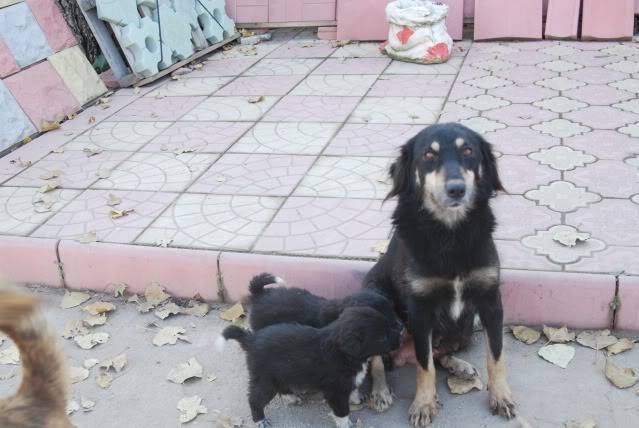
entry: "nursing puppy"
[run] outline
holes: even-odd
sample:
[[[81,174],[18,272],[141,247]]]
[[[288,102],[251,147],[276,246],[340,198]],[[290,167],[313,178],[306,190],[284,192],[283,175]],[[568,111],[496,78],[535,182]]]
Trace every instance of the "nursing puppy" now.
[[[0,330],[9,336],[19,348],[22,362],[22,383],[14,396],[0,400],[0,428],[73,428],[66,414],[68,391],[68,377],[65,369],[64,358],[56,343],[55,337],[48,329],[46,321],[38,311],[36,299],[12,291],[0,290]]]
[[[235,326],[229,326],[223,331],[220,344],[227,340],[237,340],[246,353],[249,376],[249,400],[253,421],[261,428],[270,427],[270,421],[265,417],[264,408],[277,394],[288,395],[300,390],[321,392],[332,410],[335,423],[338,428],[352,427],[349,415],[349,397],[365,377],[368,360],[371,356],[385,354],[399,347],[401,332],[397,327],[397,323],[370,307],[351,307],[344,310],[337,320],[325,327],[318,328],[297,324],[275,324],[252,333]]]
[[[388,249],[365,278],[365,287],[374,289],[392,298],[412,337],[417,361],[416,394],[408,414],[415,427],[429,425],[439,409],[436,390],[435,359],[447,370],[469,378],[476,371],[470,364],[450,355],[465,345],[472,334],[474,317],[478,314],[485,329],[488,347],[487,357],[489,402],[492,411],[509,418],[515,415],[515,406],[506,377],[506,367],[502,344],[503,311],[500,291],[499,259],[492,236],[495,226],[495,219],[488,202],[502,187],[491,146],[480,135],[462,125],[447,123],[428,127],[401,147],[401,153],[390,169],[393,185],[388,197],[398,197],[398,203],[393,215],[395,230]],[[379,361],[371,362],[373,388],[371,399],[381,411],[392,403],[382,370],[377,369]]]

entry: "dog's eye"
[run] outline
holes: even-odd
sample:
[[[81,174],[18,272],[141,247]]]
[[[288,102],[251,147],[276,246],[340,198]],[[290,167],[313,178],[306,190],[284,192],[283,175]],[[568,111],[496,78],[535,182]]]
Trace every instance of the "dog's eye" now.
[[[473,150],[469,147],[465,147],[463,150],[463,155],[467,157],[472,155],[473,154]]]
[[[437,158],[437,154],[433,153],[435,152],[428,151],[424,154],[424,158],[427,160],[432,161],[436,159]]]

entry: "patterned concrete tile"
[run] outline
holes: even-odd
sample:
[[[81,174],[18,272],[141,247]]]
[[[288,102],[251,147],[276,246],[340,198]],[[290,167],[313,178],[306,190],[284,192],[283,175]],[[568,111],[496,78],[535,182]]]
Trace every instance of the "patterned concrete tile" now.
[[[639,99],[635,98],[634,99],[627,101],[619,103],[614,104],[613,107],[630,112],[635,113],[635,114],[639,113]]]
[[[589,257],[605,248],[605,243],[600,240],[593,237],[572,247],[565,246],[553,240],[553,236],[559,233],[564,233],[583,232],[588,230],[582,227],[579,230],[571,226],[565,225],[556,225],[544,231],[540,231],[533,235],[527,237],[522,240],[523,244],[528,247],[534,249],[536,254],[545,255],[552,261],[556,263],[573,263],[579,260],[583,257]]]
[[[443,98],[408,97],[365,97],[355,110],[348,122],[363,123],[393,123],[416,124],[430,124],[435,123],[443,105]]]
[[[546,134],[561,138],[565,138],[586,133],[592,130],[588,127],[565,119],[555,119],[550,121],[537,124],[532,126],[532,128]]]
[[[425,128],[420,125],[382,124],[346,124],[332,140],[324,152],[325,155],[352,156],[372,156],[393,157],[399,154],[399,147],[405,143],[411,138]]]
[[[565,73],[563,75],[569,78],[591,84],[605,84],[624,79],[628,77],[628,74],[598,67],[587,67],[585,68]]]
[[[389,58],[329,58],[313,71],[313,74],[357,74],[364,75],[366,74],[377,75],[381,74],[391,61]]]
[[[483,94],[472,98],[463,99],[456,102],[463,106],[471,108],[480,111],[484,111],[506,106],[510,104],[510,102],[501,98],[490,95]]]
[[[556,181],[533,190],[528,191],[524,196],[531,200],[537,201],[541,205],[547,206],[552,210],[565,213],[575,211],[580,208],[584,208],[593,203],[599,202],[602,198],[595,193],[589,192],[585,187],[576,187],[573,183],[566,181]]]
[[[330,197],[375,199],[383,199],[390,189],[387,178],[391,159],[379,157],[320,157],[301,182],[292,195],[297,196],[307,196]]]
[[[457,122],[463,120],[472,118],[478,116],[480,113],[476,110],[466,107],[460,105],[455,103],[447,103],[442,110],[438,122],[442,123],[445,122]]]
[[[619,44],[618,43],[612,42],[598,42],[576,41],[570,41],[561,41],[559,45],[577,49],[578,52],[585,51],[585,53],[590,53],[596,56],[601,56],[601,53],[597,52],[603,49],[613,47]]]
[[[527,126],[554,119],[558,117],[556,113],[547,111],[528,104],[512,104],[507,106],[485,112],[483,115],[487,118],[496,120],[509,126]]]
[[[224,155],[188,189],[188,192],[197,193],[207,193],[241,195],[288,196],[307,172],[315,160],[314,156],[279,155],[271,154],[235,154],[229,153]]]
[[[609,55],[628,56],[639,54],[639,52],[634,45],[626,44],[616,44],[616,45],[602,49],[601,52]]]
[[[283,201],[282,198],[250,196],[224,195],[206,195],[184,194],[166,211],[138,238],[136,242],[147,244],[154,244],[162,240],[166,242],[171,241],[171,246],[200,248],[210,248],[244,250],[249,250],[257,238],[272,218]]]
[[[477,68],[489,71],[495,71],[507,69],[511,69],[517,66],[516,64],[500,59],[486,59],[480,61],[472,62],[471,67]]]
[[[520,65],[535,65],[555,60],[554,56],[541,52],[521,51],[523,52],[514,53],[503,56],[507,61]],[[525,43],[526,47],[532,49],[533,45],[529,43]],[[523,46],[523,43],[518,45]]]
[[[92,186],[92,188],[103,189],[134,190],[177,192],[183,191],[205,170],[219,157],[214,154],[200,154],[186,153],[178,155],[171,153],[136,153],[113,169],[109,178],[101,179]]]
[[[600,129],[616,129],[633,122],[637,120],[637,115],[617,109],[605,106],[591,106],[580,110],[563,115],[567,119],[584,124],[590,127]]]
[[[275,122],[343,122],[354,109],[360,99],[359,97],[324,96],[299,96],[289,95],[285,97],[265,116],[264,121]]]
[[[639,122],[631,124],[630,124],[626,126],[619,129],[619,132],[623,133],[635,138],[639,137]]]
[[[44,195],[40,193],[38,188],[16,187],[0,187],[0,228],[0,234],[27,236],[38,226],[42,224],[76,196],[81,192],[72,190],[55,190]],[[45,200],[40,204],[39,200]]]
[[[3,128],[0,138],[0,151],[8,148],[17,142],[27,137],[36,133],[36,129],[13,96],[0,79],[0,103],[3,107],[0,110],[0,122]]]
[[[585,209],[579,210],[575,213],[570,213],[566,215],[566,223],[576,225],[582,230],[590,232],[595,236],[605,240],[608,245],[638,246],[639,240],[639,228],[636,227],[636,219],[639,218],[639,206],[627,200],[604,199],[602,202],[593,205],[586,210]]]
[[[524,156],[504,155],[498,159],[498,167],[501,180],[506,190],[510,194],[523,194],[530,190],[537,188],[540,184],[544,184],[562,179],[560,172],[538,163]]]
[[[513,84],[513,82],[509,80],[494,76],[485,76],[483,77],[477,78],[470,80],[465,81],[465,83],[478,88],[487,90],[490,89],[495,89],[501,87],[508,86]]]
[[[361,42],[357,43],[353,43],[339,48],[330,56],[340,58],[350,58],[387,57],[379,50],[379,43],[370,43]]]
[[[291,95],[320,96],[362,96],[366,94],[376,80],[376,75],[310,75],[291,91]]]
[[[533,105],[545,109],[558,113],[565,113],[583,108],[587,106],[588,104],[569,98],[562,96],[557,96],[559,97],[550,98],[539,101],[534,102]]]
[[[605,197],[610,197],[627,198],[639,192],[639,169],[628,164],[616,161],[606,160],[600,160],[586,168],[582,168],[565,173],[565,179],[586,187],[590,190],[598,193]]]
[[[639,205],[639,194],[635,195],[631,198],[631,200],[632,202],[638,205]]]
[[[555,146],[550,148],[541,150],[537,152],[529,154],[528,157],[537,161],[542,164],[547,165],[554,169],[562,171],[569,171],[579,167],[582,167],[596,161],[595,157],[579,150],[575,150],[569,147],[563,146]]]
[[[117,121],[172,121],[177,120],[203,101],[205,97],[167,97],[160,99],[153,97],[144,97],[138,99],[113,115],[111,119]]]
[[[608,130],[595,130],[587,134],[573,137],[564,140],[563,144],[577,150],[581,150],[591,154],[600,159],[622,160],[634,153],[639,152],[639,141],[616,131]]]
[[[564,76],[554,77],[554,78],[539,80],[534,84],[548,88],[560,91],[564,91],[586,85],[584,82],[576,80]]]
[[[272,51],[268,56],[268,58],[324,58],[329,56],[337,49],[331,45],[328,41],[318,40],[312,41],[291,41]]]
[[[536,254],[535,250],[524,246],[520,241],[510,240],[494,240],[500,256],[500,265],[502,269],[512,269],[535,270],[553,271],[560,270],[561,266],[552,262],[545,256]]]
[[[211,77],[236,76],[244,72],[257,62],[259,58],[243,57],[241,58],[229,58],[214,60],[209,60],[202,63],[202,68],[198,70],[195,70],[189,73],[189,77]]]
[[[304,77],[300,75],[278,75],[274,76],[257,76],[239,77],[227,85],[223,88],[216,92],[215,96],[258,95],[285,95],[299,83]]]
[[[467,119],[461,120],[460,123],[481,134],[483,134],[506,128],[506,125],[502,123],[482,117],[472,117]]]
[[[26,3],[21,3],[0,9],[0,36],[5,42],[11,51],[13,56],[20,67],[24,68],[41,60],[53,54],[45,35],[40,26],[35,19],[30,9]]]
[[[390,229],[391,204],[382,205],[380,200],[290,197],[254,246],[254,251],[275,252],[294,254],[376,258],[377,254],[373,248],[379,242],[387,239]]]
[[[625,60],[617,63],[609,64],[603,67],[604,68],[630,74],[639,72],[639,63],[635,61],[629,61]]]
[[[253,124],[250,122],[175,122],[158,136],[140,150],[146,152],[174,152],[182,150],[193,150],[199,153],[219,153],[223,152],[227,149],[243,135]]]
[[[467,67],[462,67],[457,75],[457,78],[455,79],[456,83],[465,82],[469,80],[483,77],[491,75],[491,72],[486,70],[473,68],[474,67],[465,66]],[[497,72],[493,73],[496,74]]]
[[[6,184],[14,186],[34,186],[39,187],[50,182],[56,182],[62,187],[80,189],[87,188],[98,179],[97,172],[101,170],[111,170],[131,155],[131,152],[105,151],[90,157],[81,151],[66,151],[62,153],[51,153],[41,160],[25,170]],[[59,170],[60,176],[52,180],[45,180],[40,177]]]
[[[580,64],[585,66],[592,67],[601,67],[605,65],[615,63],[623,60],[623,57],[615,55],[611,55],[603,54],[597,51],[585,51],[566,56],[562,59],[572,62]],[[596,43],[589,44],[594,47],[598,44]]]
[[[486,92],[482,89],[478,88],[462,83],[456,82],[453,87],[448,97],[448,101],[452,102],[462,100],[460,99],[468,98],[483,94]]]
[[[534,152],[540,149],[554,146],[560,143],[559,138],[543,134],[528,127],[506,127],[508,128],[498,130],[485,134],[485,138],[493,145],[495,149],[504,154],[523,155]]]
[[[398,61],[393,61],[384,72],[384,74],[407,74],[411,75],[424,74],[451,74],[456,75],[461,67],[463,58],[455,57],[451,57],[448,62],[441,64],[427,64],[429,65],[411,63]]]
[[[584,67],[582,65],[567,61],[555,59],[551,61],[538,64],[537,63],[537,67],[557,72],[564,72],[579,69]]]
[[[608,84],[611,86],[617,88],[621,90],[632,92],[638,95],[639,91],[639,79],[629,78],[630,79],[625,79],[610,83]]]
[[[494,72],[493,74],[498,77],[506,79],[511,81],[518,85],[530,85],[537,81],[557,77],[558,73],[548,70],[544,70],[534,66],[519,66],[511,69],[499,70]]]
[[[571,55],[578,53],[580,50],[573,47],[561,45],[553,45],[539,50],[539,52],[559,57]]]
[[[85,148],[98,148],[104,150],[129,151],[136,151],[150,141],[168,127],[170,126],[171,122],[102,122],[82,134],[64,146],[64,150],[77,150],[81,151]]]
[[[148,93],[145,97],[154,97],[158,98],[163,97],[210,95],[230,81],[233,77],[191,77],[187,75],[188,77],[168,81],[164,84],[156,89]]]
[[[610,246],[602,251],[597,253],[592,257],[585,257],[576,263],[565,266],[567,271],[587,272],[608,273],[624,271],[628,275],[639,275],[639,247],[634,247]]]
[[[71,120],[65,120],[61,125],[61,131],[66,135],[78,135],[92,127],[108,119],[112,121],[111,117],[115,115],[116,112],[129,105],[139,97],[131,95],[117,96],[113,95],[107,104],[96,104],[81,111]]]
[[[391,96],[445,97],[448,93],[454,81],[454,75],[385,75],[378,78],[367,95],[384,97]]]
[[[513,103],[518,103],[527,104],[558,95],[558,93],[554,90],[543,88],[533,84],[520,85],[510,86],[493,89],[488,91],[489,94],[503,98]]]
[[[322,61],[321,59],[305,58],[273,59],[265,58],[253,66],[244,73],[245,76],[270,76],[293,75],[306,75],[318,66]]]
[[[107,88],[90,63],[84,53],[79,46],[73,46],[56,53],[48,57],[47,61],[51,64],[81,106],[97,98],[107,92]],[[56,33],[62,33],[61,30]]]
[[[496,239],[520,239],[527,235],[539,230],[544,230],[553,225],[561,222],[561,214],[550,210],[543,206],[538,206],[535,202],[518,195],[500,195],[490,203],[496,215],[498,225],[494,235]],[[526,221],[522,222],[521,218],[526,218]]]
[[[279,99],[279,97],[266,96],[260,102],[252,103],[249,97],[238,97],[210,97],[183,116],[182,120],[191,121],[258,121]]]
[[[235,144],[230,148],[229,152],[244,153],[261,153],[294,154],[315,155],[319,154],[339,128],[339,124],[335,123],[269,123],[263,122],[257,124]]]
[[[125,243],[132,243],[135,239],[174,199],[177,195],[169,193],[122,191],[86,190],[57,213],[30,235],[34,237],[66,239],[77,239],[90,232],[95,231],[98,241],[102,242]],[[109,193],[113,193],[122,199],[121,203],[116,207],[121,210],[128,209],[135,210],[123,217],[112,219],[110,214],[112,207],[107,205]]]

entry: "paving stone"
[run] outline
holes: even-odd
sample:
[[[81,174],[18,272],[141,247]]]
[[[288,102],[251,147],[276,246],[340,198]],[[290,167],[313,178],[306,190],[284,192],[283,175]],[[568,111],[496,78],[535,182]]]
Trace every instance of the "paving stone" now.
[[[489,59],[471,63],[472,67],[478,68],[489,71],[493,71],[516,68],[516,64],[499,59]]]
[[[291,91],[291,95],[320,96],[362,96],[366,94],[376,80],[376,75],[310,75]]]
[[[330,56],[340,58],[371,58],[382,57],[386,58],[386,56],[380,51],[378,43],[370,43],[361,42],[357,43],[352,43],[339,48]]]
[[[472,98],[468,98],[457,101],[458,104],[480,111],[484,111],[506,106],[510,104],[510,102],[501,98],[496,97],[491,95],[482,94]]]
[[[399,147],[405,143],[411,138],[425,128],[421,125],[383,124],[345,124],[324,151],[324,155],[353,156],[372,156],[393,157],[399,155]]]
[[[639,122],[631,124],[630,124],[623,127],[619,129],[619,132],[621,132],[635,138],[639,137]]]
[[[564,72],[579,69],[584,67],[580,64],[576,64],[572,62],[561,60],[555,60],[547,62],[538,64],[537,63],[537,67],[557,72]]]
[[[566,113],[571,111],[580,109],[586,107],[588,104],[569,98],[562,96],[555,97],[534,102],[533,105],[558,113]]]
[[[608,105],[633,98],[635,96],[630,92],[616,89],[607,85],[595,85],[594,84],[562,92],[564,95],[573,99],[585,102],[591,105]]]
[[[447,103],[444,107],[439,117],[438,123],[451,122],[458,122],[462,120],[470,119],[478,116],[480,113],[476,110],[456,104],[452,103]]]
[[[140,150],[146,152],[173,152],[187,150],[193,150],[198,153],[220,153],[225,151],[245,133],[253,124],[252,122],[176,122],[163,131],[149,143]]]
[[[567,271],[588,272],[619,272],[623,271],[627,275],[639,275],[639,247],[608,246],[605,250],[596,253],[594,257],[583,258],[576,263],[565,266]]]
[[[0,104],[3,108],[0,108],[0,126],[3,130],[0,134],[0,151],[5,149],[22,140],[22,139],[35,133],[36,130],[31,122],[2,81],[0,79]]]
[[[590,190],[598,193],[605,197],[628,198],[639,192],[639,180],[637,180],[639,173],[636,167],[628,164],[610,160],[600,160],[593,164],[565,173],[565,178],[581,186],[585,186]]]
[[[247,57],[237,58],[217,58],[213,56],[207,61],[202,63],[202,69],[192,71],[189,75],[190,78],[201,77],[211,77],[234,76],[250,71],[248,69],[256,63],[260,59]]]
[[[25,0],[31,11],[41,28],[44,32],[48,41],[49,45],[55,53],[78,44],[74,36],[64,18],[56,2],[37,0]]]
[[[500,256],[500,265],[502,269],[532,270],[555,271],[561,270],[561,265],[552,262],[544,255],[537,254],[535,250],[525,246],[518,240],[494,240]]]
[[[622,110],[634,113],[639,113],[639,100],[635,98],[629,101],[627,101],[615,104],[611,107],[615,107]]]
[[[557,91],[545,88],[541,88],[533,84],[522,84],[518,85],[515,85],[488,90],[488,94],[494,95],[505,99],[513,103],[518,103],[529,104],[546,98],[550,98],[559,95]]]
[[[562,57],[575,54],[581,51],[570,46],[558,45],[553,45],[542,49],[541,48],[539,52],[559,57]]]
[[[635,94],[639,93],[639,79],[630,78],[630,79],[619,80],[615,82],[609,83],[609,85],[619,89],[624,90],[635,93]]]
[[[575,232],[583,232],[588,230],[583,226],[578,229],[568,225],[557,225],[546,230],[537,232],[535,235],[525,237],[522,241],[524,245],[535,250],[536,254],[546,255],[552,261],[556,263],[573,263],[578,261],[584,257],[590,257],[595,253],[601,251],[606,247],[605,243],[600,240],[593,237],[572,247],[565,246],[553,240],[553,236],[558,233]]]
[[[461,120],[460,123],[481,134],[483,134],[501,129],[506,128],[506,125],[502,123],[482,117],[475,117],[467,119]]]
[[[74,46],[54,54],[47,59],[55,69],[79,103],[83,105],[105,93],[107,89],[102,80],[97,74],[78,46]]]
[[[600,196],[594,193],[590,192],[584,187],[576,187],[573,183],[566,181],[556,181],[547,185],[543,185],[536,189],[526,192],[525,197],[532,200],[538,201],[539,204],[547,206],[552,210],[565,213],[574,211],[580,208],[585,208],[590,204],[595,203],[601,200]]]
[[[615,55],[624,56],[624,57],[638,54],[639,52],[634,46],[626,44],[616,44],[616,45],[602,49],[601,52],[610,55]]]
[[[476,87],[482,89],[494,89],[499,87],[508,86],[513,84],[513,82],[509,80],[493,76],[485,76],[478,78],[474,79],[465,81],[465,83]]]
[[[571,137],[577,135],[583,134],[591,130],[590,128],[571,121],[566,119],[555,119],[550,121],[537,124],[532,126],[532,128],[546,134],[561,138]]]
[[[454,81],[454,75],[385,75],[378,78],[371,88],[367,95],[370,96],[395,96],[444,97],[448,94]]]
[[[393,61],[384,72],[384,74],[408,74],[412,75],[421,74],[457,74],[462,64],[462,58],[452,57],[445,63],[424,65],[398,61]]]
[[[566,171],[572,170],[578,167],[582,167],[596,161],[595,157],[587,153],[564,146],[556,146],[546,149],[542,149],[537,152],[529,154],[528,157],[557,170]]]
[[[541,69],[535,66],[518,66],[515,68],[495,71],[493,74],[498,77],[506,79],[513,82],[518,85],[530,85],[540,80],[549,79],[558,76],[558,73],[549,70]]]
[[[244,73],[245,76],[267,76],[290,75],[306,75],[317,67],[322,61],[321,59],[307,58],[272,59],[269,58],[264,58]]]
[[[44,33],[26,3],[18,3],[7,7],[0,9],[0,36],[4,41],[12,53],[19,66],[23,68],[35,63],[49,56],[53,53],[49,45]]]
[[[553,61],[555,58],[551,55],[541,52],[536,52],[524,51],[501,56],[506,59],[510,62],[521,65],[535,65],[546,62]],[[526,47],[532,49],[534,45],[526,43]]]
[[[605,84],[624,79],[628,77],[627,74],[612,70],[599,67],[588,67],[577,70],[568,72],[563,74],[565,77],[572,79],[591,84]]]
[[[597,51],[589,50],[590,51],[585,51],[566,56],[562,58],[568,61],[577,63],[585,66],[592,67],[600,67],[609,64],[621,61],[623,57],[616,55],[603,54]],[[593,47],[596,46],[596,43],[592,43]]]
[[[327,41],[315,40],[313,41],[291,41],[272,51],[268,56],[268,58],[324,58],[331,55],[336,49]]]
[[[267,153],[292,154],[317,155],[322,151],[339,127],[338,123],[314,123],[310,122],[292,123],[269,123],[263,122],[257,124],[235,144],[230,148],[229,152],[246,153]]]
[[[254,103],[249,102],[251,97],[233,96],[235,97],[211,97],[205,100],[182,117],[182,120],[189,121],[249,121],[253,122],[259,120],[279,99],[279,97],[265,96],[261,101]]]
[[[358,123],[393,123],[416,124],[432,124],[436,121],[443,104],[443,98],[407,97],[365,97],[355,110],[349,119],[349,122]]]
[[[523,195],[529,190],[535,189],[541,184],[546,184],[561,179],[561,173],[524,156],[504,155],[498,158],[498,168],[501,180],[506,190],[510,194],[518,194]]]
[[[64,146],[64,150],[76,150],[81,151],[86,148],[98,148],[103,150],[130,151],[134,152],[138,150],[171,125],[171,122],[102,122],[82,134]]]
[[[290,92],[303,78],[303,76],[297,75],[279,75],[275,76],[257,76],[239,77],[218,91],[215,96],[228,96],[247,95],[251,96],[278,95],[284,95]]]
[[[528,127],[509,127],[484,134],[485,138],[493,145],[495,149],[504,154],[523,155],[537,151],[540,149],[551,147],[560,143],[558,138],[543,134]]]
[[[625,60],[617,63],[609,64],[603,67],[604,68],[630,74],[639,72],[639,63],[634,61],[629,61]]]
[[[496,120],[509,126],[529,126],[544,121],[551,120],[559,116],[556,113],[547,111],[528,104],[512,104],[507,106],[485,112],[483,114],[485,118]]]
[[[565,139],[563,144],[578,150],[582,150],[595,156],[600,159],[621,160],[625,159],[633,153],[639,152],[639,141],[619,132],[610,130],[595,130],[586,134]]]
[[[0,79],[14,73],[20,70],[20,68],[16,62],[11,52],[2,39],[0,37]]]
[[[491,202],[491,206],[494,210],[497,221],[497,227],[494,234],[495,239],[514,239],[518,240],[538,230],[544,230],[561,221],[561,214],[550,210],[547,207],[540,205],[519,195],[505,195],[501,194]],[[523,218],[527,218],[526,222],[518,221]]]
[[[140,98],[125,107],[111,117],[112,120],[121,121],[172,121],[177,120],[183,116],[192,116],[195,106],[203,104],[204,97],[179,97],[167,97],[160,99],[153,97],[146,97]],[[184,119],[187,120],[201,120],[199,119]],[[185,113],[192,112],[189,114]]]
[[[580,110],[563,115],[567,119],[584,124],[593,128],[600,129],[616,129],[633,122],[637,119],[637,115],[607,106],[591,106]]]
[[[483,89],[478,88],[462,83],[456,82],[453,86],[448,97],[448,101],[452,102],[461,100],[461,99],[474,97],[486,93]]]
[[[388,58],[328,58],[312,72],[315,74],[357,74],[364,75],[368,74],[373,75],[380,75],[392,61]]]
[[[537,85],[560,91],[564,91],[582,86],[586,83],[579,81],[562,76],[552,78],[541,80],[536,83]]]
[[[591,206],[587,209],[581,209],[574,213],[570,213],[566,214],[566,223],[575,225],[579,225],[580,230],[592,233],[596,237],[603,237],[608,245],[636,246],[639,239],[639,230],[636,226],[636,220],[639,215],[639,205],[633,203],[628,200],[610,199],[603,199],[605,200]]]
[[[189,74],[188,77],[176,80],[171,80],[154,90],[148,93],[145,97],[154,97],[156,98],[178,96],[188,96],[211,95],[231,80],[231,77],[191,77]]]

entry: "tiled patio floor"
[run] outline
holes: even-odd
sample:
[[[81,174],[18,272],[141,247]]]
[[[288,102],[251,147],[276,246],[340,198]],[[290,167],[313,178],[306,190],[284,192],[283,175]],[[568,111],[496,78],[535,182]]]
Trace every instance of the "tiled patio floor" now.
[[[354,44],[336,48],[331,42],[315,40],[306,32],[280,31],[273,41],[257,45],[257,56],[246,56],[236,48],[213,55],[198,71],[139,90],[121,90],[111,97],[110,108],[92,107],[53,132],[0,159],[0,234],[72,239],[94,230],[99,241],[139,245],[154,245],[324,257],[375,259],[375,245],[389,237],[393,202],[381,203],[389,187],[386,172],[399,146],[425,126],[439,121],[459,121],[483,133],[498,151],[501,176],[508,191],[494,202],[499,221],[496,237],[505,269],[639,273],[639,45],[632,43],[526,42],[510,43],[457,43],[450,62],[432,67],[392,61],[379,54],[375,44]],[[553,241],[554,232],[574,229],[592,234],[591,240],[569,249]],[[112,220],[107,203],[112,193],[123,201],[115,209],[135,210],[127,216]],[[41,196],[39,188],[49,182],[57,182],[61,188]]]

